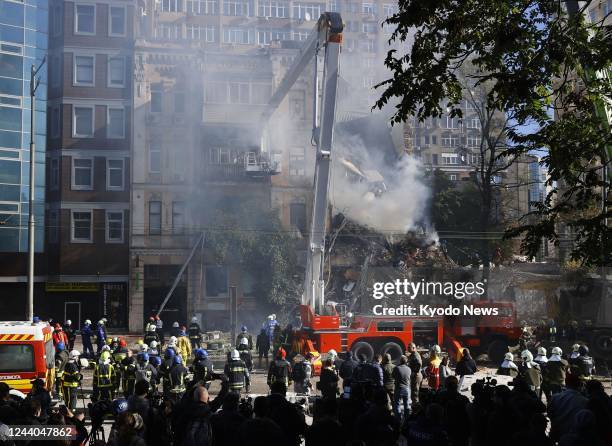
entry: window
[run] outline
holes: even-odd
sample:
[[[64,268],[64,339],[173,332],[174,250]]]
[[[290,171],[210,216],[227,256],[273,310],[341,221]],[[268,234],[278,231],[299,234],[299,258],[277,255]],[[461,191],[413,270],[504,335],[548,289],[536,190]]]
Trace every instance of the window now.
[[[213,15],[217,14],[217,0],[189,0],[186,2],[187,12],[188,13],[200,15]]]
[[[329,5],[327,10],[330,12],[339,12],[339,8],[337,0],[330,0],[328,4]]]
[[[431,144],[433,145],[437,145],[437,135],[431,135]]]
[[[34,350],[33,346],[28,344],[2,344],[0,347],[0,373],[11,373],[15,372],[19,373],[24,372],[35,372]]]
[[[161,143],[157,140],[154,141],[152,141],[149,147],[149,173],[161,173]]]
[[[153,112],[162,112],[162,86],[159,84],[155,84],[151,86],[151,90],[150,111]]]
[[[48,213],[48,239],[49,243],[56,244],[59,240],[59,215],[58,211],[54,210],[50,210]]]
[[[444,136],[441,138],[442,142],[442,146],[447,147],[456,147],[458,144],[458,138],[455,136]]]
[[[205,274],[206,288],[206,297],[227,297],[228,293],[228,271],[226,266],[218,266],[206,266]]]
[[[161,201],[149,201],[149,235],[161,235]]]
[[[395,4],[383,4],[383,15],[386,17],[390,17],[395,14],[396,14],[398,10],[398,6]]]
[[[75,7],[75,34],[95,34],[95,5],[81,5],[77,4]]]
[[[468,136],[467,139],[467,147],[476,148],[480,147],[481,143],[481,138],[476,136]]]
[[[94,86],[94,56],[80,56],[74,55],[74,84],[79,85]]]
[[[155,29],[155,36],[157,39],[174,40],[178,40],[181,36],[181,25],[177,24],[167,23],[159,23]]]
[[[227,84],[220,82],[210,82],[205,85],[206,101],[208,103],[227,103]]]
[[[124,215],[123,211],[112,212],[108,211],[106,213],[106,222],[105,226],[106,240],[107,243],[123,243],[124,239]]]
[[[230,103],[235,104],[249,104],[249,83],[245,83],[229,82],[229,95]]]
[[[363,39],[359,41],[360,50],[364,52],[371,53],[375,52],[376,43],[374,39]]]
[[[457,165],[458,163],[458,155],[454,153],[443,153],[441,154],[442,160],[442,164],[445,165]]]
[[[124,159],[107,159],[107,172],[106,179],[107,185],[106,190],[124,190]]]
[[[172,232],[175,234],[180,234],[184,233],[185,227],[185,203],[181,201],[174,201],[172,204]]]
[[[174,109],[175,113],[184,113],[185,111],[185,93],[181,92],[177,92],[174,96]]]
[[[362,14],[369,15],[374,15],[376,12],[376,5],[372,3],[362,3]]]
[[[51,190],[58,190],[59,188],[60,177],[59,158],[51,158],[50,163],[50,182]]]
[[[255,31],[241,28],[224,28],[223,37],[223,43],[246,44],[252,44],[254,41],[254,32]]]
[[[449,129],[457,129],[461,127],[460,122],[461,120],[457,117],[455,117],[451,118],[450,116],[446,116],[446,128]]]
[[[306,231],[307,222],[306,215],[306,207],[304,203],[290,203],[290,224],[293,226],[298,228],[303,235]]]
[[[305,149],[302,147],[296,147],[290,148],[289,157],[289,175],[294,176],[305,176],[305,166],[304,168],[305,160]]]
[[[74,190],[93,190],[93,158],[72,158],[72,181],[71,188]]]
[[[471,165],[476,165],[480,164],[480,155],[476,154],[469,154],[469,161]]]
[[[125,83],[125,57],[109,57],[108,62],[108,87],[124,87]]]
[[[466,127],[469,129],[480,129],[480,127],[481,127],[479,118],[475,117],[473,117],[466,120]]]
[[[262,30],[258,30],[257,35],[257,43],[261,45],[267,45],[274,41],[278,41],[291,40],[291,35],[290,31],[284,30],[269,30],[264,29]]]
[[[258,16],[262,17],[283,18],[288,18],[288,14],[289,8],[288,2],[283,1],[269,0],[261,0],[258,4]]]
[[[363,22],[362,25],[362,31],[365,33],[375,33],[377,32],[378,24],[375,22]]]
[[[71,234],[71,242],[76,243],[91,243],[93,239],[92,223],[93,217],[92,211],[72,211]]]
[[[251,6],[250,2],[246,1],[234,0],[224,0],[223,5],[223,14],[227,16],[251,16]]]
[[[455,174],[450,174],[449,176],[449,180],[454,181],[458,180],[457,179],[457,175]]]
[[[293,19],[301,19],[318,20],[325,5],[317,3],[293,3]]]
[[[191,40],[204,41],[208,43],[212,43],[216,41],[215,34],[216,36],[215,27],[213,26],[206,26],[186,24],[186,39]]]
[[[73,137],[93,137],[94,113],[94,107],[85,107],[73,106]]]
[[[110,6],[109,11],[109,36],[125,36],[126,30],[126,9],[122,6]]]
[[[122,108],[112,108],[108,107],[107,126],[107,137],[112,138],[119,139],[124,138],[125,134],[125,110]]]
[[[182,11],[182,0],[162,0],[161,3],[162,12],[178,12]]]
[[[230,149],[226,148],[210,148],[209,151],[209,164],[230,164],[231,158],[231,154]]]

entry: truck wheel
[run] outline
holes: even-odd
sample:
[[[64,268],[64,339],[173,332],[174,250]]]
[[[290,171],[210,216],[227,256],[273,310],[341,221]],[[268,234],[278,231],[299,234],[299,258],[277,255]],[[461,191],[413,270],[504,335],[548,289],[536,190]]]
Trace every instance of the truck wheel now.
[[[403,353],[402,347],[398,343],[394,342],[389,342],[384,344],[380,351],[382,355],[389,354],[393,363],[398,364]]]
[[[487,352],[489,360],[496,364],[500,364],[503,360],[504,356],[508,351],[508,344],[506,340],[496,339],[491,342],[488,347]]]
[[[351,350],[354,356],[359,360],[359,355],[365,355],[368,362],[372,361],[374,354],[374,350],[372,346],[367,342],[363,341],[359,341],[352,346]]]

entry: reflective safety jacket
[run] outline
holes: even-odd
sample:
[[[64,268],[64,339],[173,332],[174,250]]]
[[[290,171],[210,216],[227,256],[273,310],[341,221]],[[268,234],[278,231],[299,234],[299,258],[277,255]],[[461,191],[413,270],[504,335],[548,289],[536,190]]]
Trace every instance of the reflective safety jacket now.
[[[291,381],[291,376],[292,372],[290,363],[283,359],[275,359],[270,365],[267,381],[269,385],[277,381],[283,381],[288,388]]]
[[[200,342],[201,337],[201,329],[198,323],[191,323],[189,326],[188,331],[189,339]]]
[[[118,347],[113,353],[112,355],[115,362],[115,363],[119,364],[127,357],[128,351],[126,347]]]
[[[185,378],[188,372],[188,370],[181,364],[175,364],[170,370],[169,374],[170,384],[170,393],[184,393],[186,389],[185,386]]]
[[[95,364],[93,378],[93,382],[94,386],[102,388],[113,387],[115,376],[115,370],[113,364],[100,364],[99,362]]]
[[[66,363],[62,376],[62,381],[61,383],[63,387],[74,387],[72,388],[78,387],[80,380],[81,382],[81,377],[78,366],[76,362],[71,360]]]
[[[242,360],[230,360],[225,364],[224,372],[227,377],[229,382],[229,386],[230,390],[242,390],[245,386],[250,388],[250,378],[248,370],[245,364]]]
[[[182,358],[184,363],[187,363],[188,359],[190,359],[192,353],[191,342],[187,336],[180,336],[177,340],[177,346],[178,352]]]
[[[207,358],[205,359],[196,359],[192,365],[192,370],[194,374],[194,382],[206,382],[210,381],[210,375],[213,371],[213,366],[210,360]]]

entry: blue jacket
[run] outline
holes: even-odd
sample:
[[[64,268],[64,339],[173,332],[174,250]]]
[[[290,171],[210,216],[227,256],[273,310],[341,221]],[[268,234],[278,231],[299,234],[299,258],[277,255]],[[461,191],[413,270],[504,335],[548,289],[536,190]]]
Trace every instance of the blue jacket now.
[[[91,337],[93,336],[93,332],[91,328],[91,325],[84,325],[81,331],[83,342],[87,342],[91,343]]]
[[[104,328],[102,325],[98,325],[96,330],[97,342],[98,343],[105,343],[106,341],[106,333]]]

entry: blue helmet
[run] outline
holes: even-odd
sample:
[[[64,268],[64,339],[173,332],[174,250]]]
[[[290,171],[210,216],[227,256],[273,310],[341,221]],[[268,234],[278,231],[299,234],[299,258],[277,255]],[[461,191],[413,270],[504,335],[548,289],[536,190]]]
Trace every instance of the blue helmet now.
[[[242,333],[243,332],[247,332],[247,328],[244,324],[241,328]]]
[[[170,347],[168,347],[165,352],[164,354],[164,358],[167,359],[171,359],[175,357],[176,355],[176,353],[174,349]]]
[[[126,399],[120,398],[121,399],[116,399],[112,401],[111,408],[113,415],[116,416],[128,410],[128,403]]]
[[[175,357],[174,355],[173,362],[175,364],[182,364],[183,362],[181,357],[179,356],[181,355],[176,355]]]
[[[208,351],[202,348],[198,348],[195,352],[195,357],[198,359],[204,359],[208,357]]]
[[[145,362],[149,361],[149,354],[146,352],[140,352],[138,355],[138,359],[143,362]]]
[[[58,344],[56,345],[56,349],[59,353],[60,352],[64,350],[65,350],[65,344],[62,342],[58,342]]]
[[[40,318],[37,316],[33,316],[33,322],[36,323],[40,322]]]
[[[158,356],[151,356],[150,359],[150,363],[155,367],[157,367],[161,365],[161,358]]]

